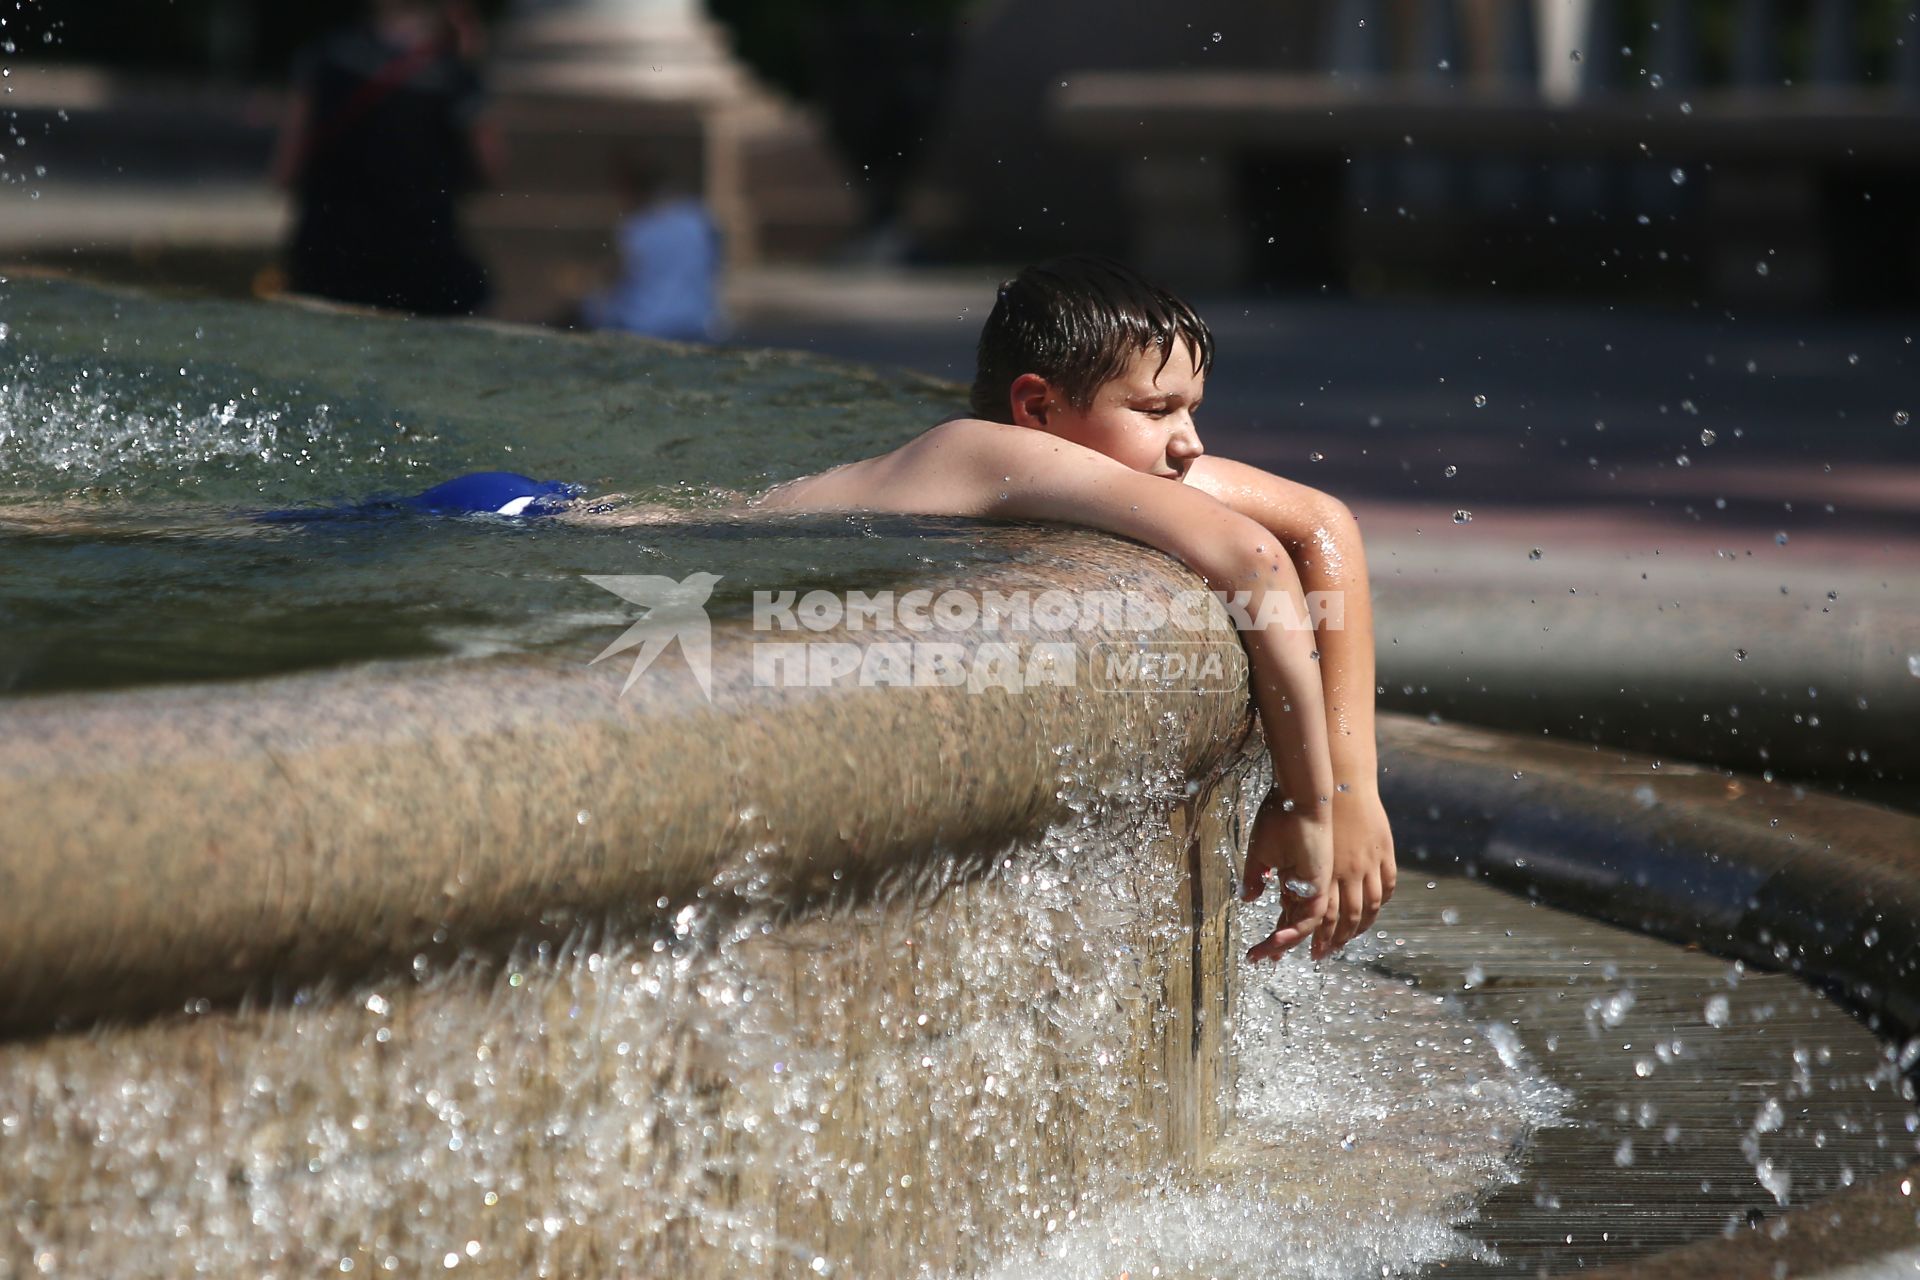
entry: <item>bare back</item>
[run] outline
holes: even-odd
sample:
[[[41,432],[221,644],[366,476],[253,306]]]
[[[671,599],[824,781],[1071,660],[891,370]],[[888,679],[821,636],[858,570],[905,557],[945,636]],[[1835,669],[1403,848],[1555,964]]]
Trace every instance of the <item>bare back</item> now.
[[[749,502],[751,507],[763,511],[878,511],[934,515],[984,515],[984,502],[976,484],[969,483],[987,446],[1005,433],[1021,433],[1021,428],[975,420],[953,420],[936,426],[886,454],[843,464],[820,473],[780,484]]]

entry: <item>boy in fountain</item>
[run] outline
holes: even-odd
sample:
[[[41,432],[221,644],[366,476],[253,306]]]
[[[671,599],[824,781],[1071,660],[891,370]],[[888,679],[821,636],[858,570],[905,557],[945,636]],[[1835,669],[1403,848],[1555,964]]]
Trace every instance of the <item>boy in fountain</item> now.
[[[1343,601],[1315,626],[1243,627],[1255,698],[1273,762],[1275,786],[1260,807],[1250,838],[1242,892],[1257,899],[1270,872],[1282,888],[1277,928],[1248,952],[1251,959],[1274,958],[1309,936],[1318,959],[1368,928],[1396,885],[1392,838],[1377,789],[1373,704],[1375,672],[1368,584],[1359,530],[1349,511],[1328,495],[1242,464],[1205,456],[1194,423],[1214,354],[1210,331],[1185,303],[1114,262],[1071,256],[1031,267],[1003,288],[981,335],[971,417],[946,421],[891,452],[778,486],[747,505],[758,511],[857,510],[1076,523],[1135,539],[1181,559],[1218,592],[1243,595],[1246,618],[1307,618],[1306,592]],[[602,524],[648,523],[683,515],[604,500],[582,504],[579,488],[506,473],[478,473],[449,481],[413,497],[341,508],[258,513],[269,524],[414,513],[519,518],[550,515]],[[69,515],[13,511],[0,518],[33,533],[75,529]]]
[[[894,451],[779,486],[751,503],[759,510],[856,510],[1067,522],[1126,536],[1178,557],[1218,592],[1248,592],[1246,616],[1259,618],[1271,592],[1290,597],[1280,615],[1305,619],[1305,592],[1333,593],[1345,603],[1341,625],[1243,627],[1255,698],[1273,762],[1275,784],[1253,824],[1243,885],[1246,900],[1258,898],[1270,871],[1281,886],[1282,909],[1275,931],[1249,951],[1249,959],[1274,958],[1309,936],[1317,960],[1368,928],[1396,884],[1392,839],[1378,792],[1373,709],[1375,670],[1368,585],[1359,530],[1347,508],[1326,494],[1245,465],[1204,455],[1195,422],[1214,354],[1210,330],[1185,303],[1112,261],[1076,255],[1030,267],[1003,288],[982,333],[969,417],[944,422]]]

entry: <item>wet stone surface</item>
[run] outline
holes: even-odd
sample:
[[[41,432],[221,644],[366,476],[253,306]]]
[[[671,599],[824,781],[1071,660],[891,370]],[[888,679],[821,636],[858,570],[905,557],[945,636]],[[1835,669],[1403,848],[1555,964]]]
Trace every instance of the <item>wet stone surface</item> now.
[[[1463,881],[1408,878],[1391,909],[1390,928],[1373,940],[1373,967],[1415,981],[1422,992],[1450,995],[1505,1053],[1521,1053],[1571,1096],[1563,1124],[1537,1134],[1518,1182],[1487,1199],[1466,1231],[1493,1248],[1498,1258],[1454,1259],[1435,1276],[1526,1275],[1616,1264],[1703,1238],[1761,1233],[1784,1245],[1791,1232],[1785,1214],[1915,1160],[1915,1112],[1888,1049],[1847,1013],[1788,976],[1743,969],[1714,957],[1551,910]]]

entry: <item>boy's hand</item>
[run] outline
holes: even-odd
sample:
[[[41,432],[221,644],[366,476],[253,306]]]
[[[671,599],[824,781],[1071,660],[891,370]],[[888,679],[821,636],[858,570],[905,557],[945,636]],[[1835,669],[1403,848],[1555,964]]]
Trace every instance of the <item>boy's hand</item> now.
[[[1316,960],[1340,948],[1371,926],[1385,901],[1392,896],[1397,876],[1392,834],[1376,787],[1335,793],[1332,806],[1332,883],[1327,911],[1327,924],[1314,939],[1313,955]]]
[[[1284,795],[1276,789],[1269,792],[1256,816],[1250,836],[1243,882],[1243,901],[1252,902],[1263,894],[1267,874],[1271,872],[1281,887],[1281,913],[1273,933],[1247,951],[1247,960],[1275,959],[1327,924],[1333,880],[1334,847],[1332,826],[1326,818],[1286,811]]]

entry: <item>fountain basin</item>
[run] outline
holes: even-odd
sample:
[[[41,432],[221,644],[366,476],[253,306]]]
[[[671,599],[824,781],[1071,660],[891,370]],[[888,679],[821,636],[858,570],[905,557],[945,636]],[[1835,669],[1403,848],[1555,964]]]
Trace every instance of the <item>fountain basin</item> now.
[[[1298,1192],[1301,1168],[1353,1190],[1373,1167],[1278,1145],[1252,1173],[1229,1106],[1228,1020],[1250,978],[1234,968],[1229,888],[1251,779],[1242,651],[1229,631],[1109,627],[1051,635],[1083,658],[1100,645],[1197,647],[1227,664],[1228,683],[1113,696],[1081,690],[758,686],[746,600],[756,586],[1124,590],[1162,599],[1195,583],[1169,559],[1096,535],[892,520],[730,523],[658,470],[743,488],[897,439],[948,393],[812,361],[113,297],[57,286],[32,296],[9,348],[12,406],[51,404],[35,431],[0,433],[10,489],[59,508],[5,534],[38,648],[0,651],[0,797],[1,1150],[20,1171],[9,1254],[17,1270],[472,1269],[502,1273],[971,1273],[1073,1235],[1085,1215],[1212,1176]],[[1911,1027],[1911,827],[1895,816],[1705,771],[1387,719],[1387,795],[1412,880],[1424,866],[1472,871],[1643,930],[1794,968],[1898,1034]],[[679,502],[694,517],[671,531],[539,530],[428,521],[366,537],[257,538],[235,508],[337,500],[371,479],[504,464]],[[583,573],[681,573],[705,566],[734,580],[715,610],[713,699],[671,654],[624,695],[624,664],[588,662],[630,617],[578,581]],[[259,377],[246,404],[170,413],[153,402]],[[1481,1051],[1457,1065],[1471,1087],[1524,1069]],[[71,596],[126,595],[105,623],[71,610]],[[1470,1213],[1484,1186],[1449,1185],[1445,1213]],[[1529,1141],[1524,1122],[1495,1130],[1488,1149]]]

